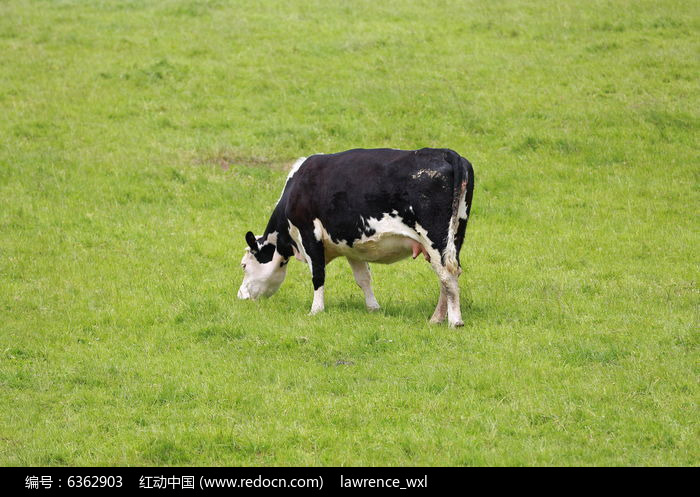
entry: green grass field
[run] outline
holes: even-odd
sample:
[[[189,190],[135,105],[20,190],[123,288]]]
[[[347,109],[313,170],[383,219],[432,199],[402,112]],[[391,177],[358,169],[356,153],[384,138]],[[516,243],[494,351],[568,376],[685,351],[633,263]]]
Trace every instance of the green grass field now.
[[[699,254],[700,3],[685,1],[478,1],[363,2],[94,1],[2,0],[0,12],[0,465],[700,465]],[[474,163],[477,181],[473,211],[461,259],[465,270],[460,280],[464,329],[427,324],[438,297],[437,278],[422,260],[373,267],[375,291],[383,311],[369,315],[347,264],[341,259],[328,266],[325,314],[309,318],[312,289],[308,268],[293,260],[280,293],[258,303],[236,300],[245,231],[261,232],[284,184],[285,169],[299,156],[358,147],[422,148],[451,147]]]

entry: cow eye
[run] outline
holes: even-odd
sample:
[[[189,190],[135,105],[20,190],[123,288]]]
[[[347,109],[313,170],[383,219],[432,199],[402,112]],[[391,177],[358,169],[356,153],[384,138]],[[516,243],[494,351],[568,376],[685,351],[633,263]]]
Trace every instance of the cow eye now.
[[[246,268],[246,264],[242,263],[241,266],[244,271]]]

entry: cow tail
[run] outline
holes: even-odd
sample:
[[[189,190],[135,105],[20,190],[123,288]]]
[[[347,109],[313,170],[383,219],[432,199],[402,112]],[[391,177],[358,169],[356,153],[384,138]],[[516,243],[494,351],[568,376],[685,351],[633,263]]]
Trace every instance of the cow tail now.
[[[473,182],[469,176],[468,168],[471,171],[471,164],[452,150],[448,150],[445,156],[445,160],[453,167],[453,193],[451,215],[445,252],[443,255],[443,265],[453,274],[459,272],[458,245],[461,246],[461,240],[457,241],[459,222],[460,205],[466,200],[465,197],[469,185],[473,191]],[[469,209],[470,205],[465,207]]]

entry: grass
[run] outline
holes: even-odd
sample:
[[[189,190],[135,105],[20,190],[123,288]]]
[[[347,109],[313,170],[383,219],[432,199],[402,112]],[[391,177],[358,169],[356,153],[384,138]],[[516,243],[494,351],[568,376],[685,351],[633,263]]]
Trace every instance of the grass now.
[[[699,465],[699,178],[698,3],[681,1],[495,2],[421,2],[31,1],[5,0],[0,11],[0,465]],[[347,263],[338,260],[328,267],[326,313],[308,318],[312,289],[307,267],[292,261],[286,283],[273,299],[257,303],[236,300],[245,231],[261,232],[283,185],[286,167],[298,156],[358,147],[451,147],[470,159],[478,175],[473,212],[463,252],[462,301],[465,328],[454,330],[426,323],[438,298],[437,280],[425,262],[410,261],[372,268],[381,312],[368,315]]]

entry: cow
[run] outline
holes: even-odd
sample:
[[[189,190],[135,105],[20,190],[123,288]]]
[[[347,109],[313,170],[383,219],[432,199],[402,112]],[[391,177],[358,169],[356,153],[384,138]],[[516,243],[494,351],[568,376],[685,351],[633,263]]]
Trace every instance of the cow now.
[[[257,237],[249,230],[244,237],[248,247],[241,261],[244,277],[238,293],[240,299],[256,299],[273,295],[285,280],[287,263],[294,256],[310,267],[314,292],[310,315],[324,311],[325,266],[336,257],[346,257],[356,282],[364,293],[366,308],[371,311],[380,309],[372,290],[369,263],[389,264],[410,256],[423,255],[439,278],[440,296],[430,322],[441,323],[447,316],[450,327],[462,326],[458,280],[461,270],[459,257],[471,208],[474,185],[474,175],[471,163],[452,150],[424,148],[419,150],[374,149],[355,149],[333,154],[318,154],[297,160],[289,173],[283,190],[262,236]]]

